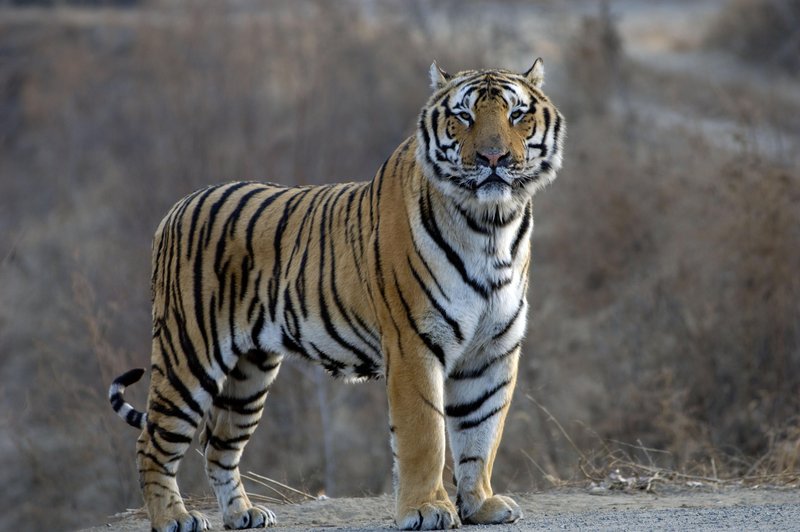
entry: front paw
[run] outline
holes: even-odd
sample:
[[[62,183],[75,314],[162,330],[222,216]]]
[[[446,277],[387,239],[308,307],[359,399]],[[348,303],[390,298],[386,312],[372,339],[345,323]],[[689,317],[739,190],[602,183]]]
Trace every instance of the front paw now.
[[[514,500],[508,497],[500,495],[495,495],[484,500],[481,504],[479,508],[468,515],[464,515],[468,508],[460,506],[460,514],[465,523],[474,524],[506,524],[515,522],[522,518],[522,513],[519,507]]]
[[[408,509],[397,515],[396,520],[397,526],[402,530],[436,530],[458,528],[461,524],[453,504],[449,501],[435,501],[422,504],[420,507]]]
[[[254,506],[244,511],[236,514],[225,515],[223,521],[226,529],[240,529],[263,528],[274,526],[277,522],[275,514],[268,509],[262,506]]]
[[[210,524],[207,518],[199,512],[194,511],[184,512],[175,515],[171,518],[152,523],[152,530],[156,532],[202,532],[210,529]]]

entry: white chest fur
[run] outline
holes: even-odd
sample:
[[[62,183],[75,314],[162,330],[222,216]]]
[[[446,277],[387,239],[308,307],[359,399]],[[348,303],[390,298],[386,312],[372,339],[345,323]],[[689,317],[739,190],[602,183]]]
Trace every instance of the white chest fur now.
[[[480,225],[465,213],[443,208],[415,212],[419,218],[413,229],[415,242],[420,255],[435,280],[431,285],[439,307],[432,305],[423,318],[421,329],[444,350],[446,370],[509,350],[520,342],[525,331],[527,307],[526,294],[532,223],[530,202],[517,216],[502,224]],[[458,330],[452,325],[458,323]]]

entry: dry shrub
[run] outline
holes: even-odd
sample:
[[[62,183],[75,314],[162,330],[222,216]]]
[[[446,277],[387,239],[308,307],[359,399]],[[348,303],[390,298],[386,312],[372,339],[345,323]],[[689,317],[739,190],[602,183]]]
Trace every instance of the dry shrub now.
[[[574,114],[602,114],[607,112],[611,99],[618,93],[623,81],[623,69],[622,40],[617,27],[615,18],[610,9],[608,0],[600,4],[600,15],[587,15],[582,18],[577,32],[578,38],[571,39],[567,48],[565,66],[570,79],[572,90],[568,91],[563,104],[569,105]]]
[[[531,331],[524,371],[537,386],[530,392],[562,422],[575,444],[574,448],[548,418],[528,416],[527,451],[549,475],[563,479],[575,478],[575,464],[587,457],[599,471],[623,452],[632,459],[681,472],[729,478],[746,475],[777,480],[798,477],[797,412],[800,405],[800,281],[795,272],[800,270],[800,179],[795,166],[775,162],[746,140],[759,120],[747,115],[756,94],[735,93],[749,105],[737,106],[743,144],[724,148],[704,136],[690,116],[677,126],[660,126],[657,120],[615,104],[626,96],[625,71],[636,68],[605,37],[615,33],[607,13],[584,22],[567,55],[570,95],[563,107],[570,129],[565,167],[556,185],[537,204],[537,230],[535,234]],[[616,52],[621,69],[607,67]],[[696,86],[687,78],[681,90],[691,92]],[[630,451],[631,446],[664,452]]]
[[[707,41],[713,46],[727,48],[742,58],[759,65],[770,67],[778,67],[788,73],[796,74],[800,68],[800,0],[771,0],[756,2],[749,0],[729,0],[707,36]]]

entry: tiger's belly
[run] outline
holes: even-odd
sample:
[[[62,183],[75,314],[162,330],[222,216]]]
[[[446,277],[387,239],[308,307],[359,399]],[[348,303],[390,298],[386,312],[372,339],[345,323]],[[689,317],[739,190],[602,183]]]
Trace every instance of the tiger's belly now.
[[[420,331],[444,352],[444,371],[446,376],[456,369],[482,364],[485,360],[517,347],[525,332],[527,304],[524,291],[509,285],[486,299],[474,294],[454,292],[450,308],[444,307],[448,314],[448,321],[434,308],[429,309],[420,321]],[[370,379],[384,376],[384,360],[377,326],[346,318],[342,315],[333,317],[329,314],[269,323],[259,336],[259,347],[264,350],[300,357],[319,364],[334,376],[352,380]],[[455,333],[449,320],[457,321],[459,334]]]
[[[453,286],[444,286],[445,291],[450,290],[447,300],[439,298],[440,309],[430,307],[419,320],[419,332],[426,335],[433,344],[442,349],[445,375],[458,368],[480,365],[485,360],[517,346],[524,335],[526,320],[525,278],[514,276],[511,283],[486,298],[452,281]],[[334,376],[354,380],[384,377],[384,361],[377,323],[368,323],[365,318],[345,309],[333,307],[318,309],[305,315],[284,303],[277,307],[276,320],[266,323],[258,336],[258,347],[263,350],[300,357],[319,364]]]
[[[293,298],[299,296],[287,287],[281,303],[277,306],[276,319],[266,324],[258,336],[259,349],[296,356],[320,365],[332,375],[350,380],[372,379],[384,376],[384,365],[380,347],[381,343],[377,325],[364,313],[342,304],[334,299],[328,300],[330,293],[313,295],[306,304],[293,303]]]

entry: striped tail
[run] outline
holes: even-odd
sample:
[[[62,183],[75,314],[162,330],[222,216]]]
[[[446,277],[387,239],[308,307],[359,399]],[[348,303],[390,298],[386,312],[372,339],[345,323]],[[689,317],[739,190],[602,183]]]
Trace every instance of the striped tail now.
[[[130,425],[139,429],[143,429],[146,424],[146,413],[137,410],[124,400],[123,396],[125,388],[139,381],[146,370],[139,368],[128,371],[113,381],[109,389],[109,399],[115,412]]]

